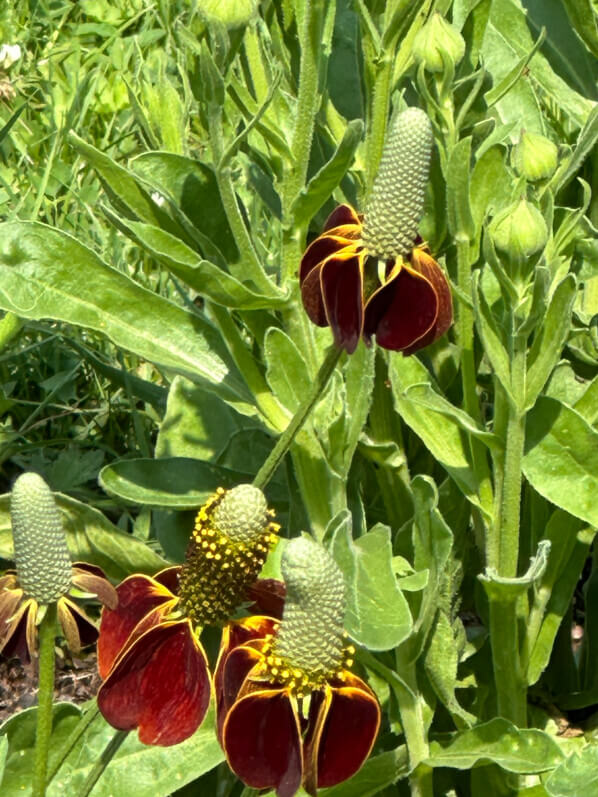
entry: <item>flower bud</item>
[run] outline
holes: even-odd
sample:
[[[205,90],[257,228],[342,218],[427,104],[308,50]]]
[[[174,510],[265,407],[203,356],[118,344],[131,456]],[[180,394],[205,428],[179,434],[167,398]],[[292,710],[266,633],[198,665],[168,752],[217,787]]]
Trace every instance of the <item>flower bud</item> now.
[[[511,162],[517,173],[531,182],[548,178],[555,172],[557,166],[558,150],[554,143],[542,135],[534,133],[529,133],[523,130],[519,141],[512,151]]]
[[[433,136],[430,121],[425,112],[417,108],[409,108],[397,115],[385,143],[379,168],[364,215],[362,233],[363,244],[369,255],[385,260],[390,260],[410,252],[417,235],[417,228],[423,212],[426,185],[428,178]]]
[[[35,473],[24,473],[16,480],[11,493],[10,509],[16,566],[19,582],[26,595],[33,598],[40,604],[48,604],[56,601],[70,589],[72,574],[72,567],[60,513],[51,490],[42,477]]]
[[[457,65],[463,57],[465,52],[465,42],[459,31],[438,13],[434,13],[416,35],[413,42],[412,53],[416,64],[422,63],[425,69],[430,72],[439,73],[445,71],[445,61]]]
[[[275,649],[277,655],[282,657],[294,668],[299,668],[309,674],[310,678],[324,678],[334,672],[342,663],[345,651],[345,643],[343,625],[345,606],[345,590],[342,572],[327,550],[321,545],[306,537],[298,537],[287,543],[281,562],[281,569],[286,588],[286,596],[282,622],[277,635]]]
[[[541,251],[544,247],[548,239],[548,231],[543,216],[537,208],[524,198],[514,203],[494,217],[488,228],[493,243],[497,251],[506,257],[510,264],[517,266],[523,265],[527,259]]]

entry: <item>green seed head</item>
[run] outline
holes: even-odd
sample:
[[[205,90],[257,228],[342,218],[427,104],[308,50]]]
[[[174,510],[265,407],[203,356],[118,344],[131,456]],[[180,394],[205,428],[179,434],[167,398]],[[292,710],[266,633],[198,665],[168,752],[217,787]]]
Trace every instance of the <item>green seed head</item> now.
[[[216,506],[212,518],[214,528],[234,541],[241,542],[250,542],[262,535],[269,521],[268,508],[265,496],[259,489],[249,484],[242,484],[228,491],[220,503]]]
[[[283,617],[276,639],[275,652],[292,667],[299,668],[317,680],[333,674],[342,664],[345,650],[343,625],[345,606],[345,591],[342,573],[328,552],[319,544],[305,537],[292,539],[286,547],[281,562],[282,575],[286,586],[286,596]]]
[[[383,260],[393,260],[399,256],[407,254],[413,247],[424,206],[425,190],[428,178],[433,138],[431,124],[425,112],[416,108],[410,108],[397,115],[385,144],[378,172],[364,216],[362,234],[362,239],[368,254]]]
[[[525,265],[531,257],[543,250],[548,238],[548,230],[544,219],[539,209],[526,200],[522,199],[508,207],[493,218],[488,229],[496,250],[513,266],[520,267]]]
[[[16,481],[12,489],[10,507],[16,566],[19,582],[25,593],[41,604],[48,604],[56,601],[67,592],[71,584],[72,572],[70,556],[67,546],[60,513],[51,490],[41,476],[34,473],[23,473]]]

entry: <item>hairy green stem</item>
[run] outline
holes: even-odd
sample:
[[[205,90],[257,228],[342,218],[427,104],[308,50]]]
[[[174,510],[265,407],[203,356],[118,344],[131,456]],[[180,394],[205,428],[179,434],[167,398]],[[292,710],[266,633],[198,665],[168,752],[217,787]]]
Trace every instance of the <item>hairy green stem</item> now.
[[[522,484],[521,470],[525,439],[525,410],[524,412],[526,355],[525,342],[516,337],[513,347],[511,366],[512,391],[517,403],[509,402],[506,431],[503,480],[501,492],[501,504],[499,510],[499,523],[500,545],[497,573],[502,577],[516,578],[519,552],[520,515]]]
[[[262,489],[269,481],[284,457],[317,401],[322,394],[342,354],[342,350],[333,345],[331,346],[311,388],[288,425],[277,441],[273,449],[258,472],[253,481],[254,486]]]
[[[46,791],[47,775],[47,765],[52,727],[52,717],[54,682],[55,655],[56,603],[47,606],[45,614],[39,627],[39,669],[38,702],[33,786],[32,797],[43,797]]]
[[[493,667],[499,716],[509,720],[522,729],[527,726],[526,682],[522,671],[518,638],[517,596],[510,596],[503,600],[493,597],[489,599],[490,638],[491,642]]]
[[[129,734],[129,731],[121,731],[116,732],[108,744],[103,751],[99,759],[90,772],[77,797],[88,797],[93,788],[116,753]]]
[[[369,133],[367,140],[366,175],[366,196],[370,192],[377,173],[384,145],[390,102],[390,84],[392,72],[392,57],[388,54],[382,57],[375,79],[371,110],[371,121]]]

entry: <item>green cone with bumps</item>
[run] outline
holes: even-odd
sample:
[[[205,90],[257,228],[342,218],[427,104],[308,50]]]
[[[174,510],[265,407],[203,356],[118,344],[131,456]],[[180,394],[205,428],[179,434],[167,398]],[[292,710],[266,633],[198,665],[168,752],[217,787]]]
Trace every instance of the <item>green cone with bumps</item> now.
[[[281,657],[293,668],[299,668],[305,672],[311,681],[324,681],[331,676],[344,664],[346,641],[343,626],[345,607],[345,590],[343,576],[338,566],[323,546],[304,536],[290,541],[286,547],[281,562],[282,575],[286,586],[286,596],[283,617],[275,642],[275,655]]]
[[[362,241],[369,255],[385,260],[392,260],[411,251],[417,236],[418,227],[423,211],[433,140],[431,123],[425,112],[417,108],[410,108],[397,115],[385,144],[379,168],[363,220]]]
[[[16,567],[20,584],[26,595],[33,598],[40,604],[48,604],[56,601],[70,589],[72,576],[72,566],[60,513],[51,490],[42,477],[35,473],[23,473],[15,482],[11,495],[10,508]]]

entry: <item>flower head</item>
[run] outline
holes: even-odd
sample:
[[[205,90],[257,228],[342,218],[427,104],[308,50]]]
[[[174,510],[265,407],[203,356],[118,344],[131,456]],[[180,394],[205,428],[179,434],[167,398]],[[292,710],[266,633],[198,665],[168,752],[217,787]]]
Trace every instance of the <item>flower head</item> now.
[[[384,149],[379,170],[365,214],[361,215],[347,205],[340,205],[327,220],[323,233],[310,244],[303,256],[299,276],[304,307],[311,320],[319,326],[331,326],[337,346],[352,354],[362,336],[368,346],[374,334],[378,344],[384,348],[410,354],[431,343],[446,332],[452,322],[452,302],[448,283],[441,269],[424,244],[417,242],[417,226],[422,215],[432,142],[431,124],[423,111],[413,108],[398,115]]]
[[[377,735],[380,719],[380,709],[374,693],[360,678],[350,672],[354,650],[346,641],[342,625],[345,603],[343,577],[338,567],[323,547],[307,538],[296,538],[289,543],[283,555],[282,570],[286,586],[286,597],[282,621],[264,617],[256,617],[230,624],[224,635],[215,676],[219,737],[232,770],[251,788],[275,788],[278,797],[292,797],[301,785],[314,796],[317,789],[335,785],[354,774],[367,758]]]
[[[229,491],[220,488],[199,511],[183,565],[165,569],[152,578],[144,575],[131,575],[118,586],[119,607],[102,612],[98,650],[99,673],[104,680],[98,694],[98,707],[109,723],[122,730],[138,729],[142,743],[167,746],[183,741],[198,728],[208,709],[212,688],[207,659],[199,638],[203,625],[225,623],[246,600],[276,536],[278,527],[261,491],[250,485],[241,485]]]
[[[59,621],[70,649],[77,654],[83,646],[94,643],[99,633],[94,624],[72,599],[79,591],[96,596],[106,606],[114,608],[117,602],[116,591],[108,581],[99,567],[80,562],[71,564],[59,510],[51,490],[41,476],[34,473],[24,473],[15,482],[11,495],[11,519],[16,568],[0,577],[0,653],[7,657],[16,656],[27,664],[37,653],[37,626],[47,605],[56,602]]]

